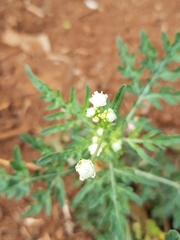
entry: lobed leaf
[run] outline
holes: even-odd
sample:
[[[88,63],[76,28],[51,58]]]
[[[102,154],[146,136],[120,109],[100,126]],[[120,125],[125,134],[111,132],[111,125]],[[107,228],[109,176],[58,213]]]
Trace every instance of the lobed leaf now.
[[[48,153],[52,152],[51,147],[51,146],[45,144],[42,140],[43,139],[39,139],[32,136],[28,134],[21,134],[19,135],[22,140],[26,142],[32,147],[37,149],[43,153],[49,154]]]
[[[152,165],[156,165],[159,163],[155,161],[150,157],[149,157],[143,149],[136,144],[131,142],[128,142],[129,144],[136,152],[142,159],[143,160],[147,163]]]
[[[39,91],[45,95],[47,95],[47,97],[51,97],[49,96],[53,95],[53,90],[48,87],[49,86],[45,84],[36,77],[33,73],[28,65],[26,65],[25,68],[26,73],[33,84]]]
[[[77,155],[79,151],[82,151],[82,147],[77,149],[76,148],[72,149],[69,149],[62,152],[57,152],[46,155],[40,158],[37,162],[38,165],[45,165],[53,161],[60,160],[64,160],[68,158],[73,157]]]
[[[156,50],[151,44],[150,41],[147,36],[145,32],[143,31],[142,31],[140,36],[141,42],[139,48],[140,52],[144,54],[147,58],[148,59],[154,61],[157,55]]]

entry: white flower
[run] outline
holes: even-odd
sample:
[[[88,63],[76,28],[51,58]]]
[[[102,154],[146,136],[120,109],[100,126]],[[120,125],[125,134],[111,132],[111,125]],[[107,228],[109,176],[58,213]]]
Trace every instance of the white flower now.
[[[92,118],[92,121],[97,123],[98,122],[100,121],[99,117],[96,116]]]
[[[115,153],[116,152],[119,151],[122,147],[122,141],[120,140],[117,141],[112,143],[111,147]]]
[[[82,182],[83,181],[86,179],[90,178],[94,178],[96,174],[96,173],[94,165],[91,160],[90,160],[83,159],[79,161],[75,167],[76,170],[79,174],[79,178]]]
[[[93,155],[95,152],[98,146],[98,144],[96,143],[94,143],[88,147],[88,149],[91,155]],[[98,150],[97,156],[99,156],[102,150],[102,147],[100,147],[99,152]]]
[[[106,115],[108,121],[111,122],[115,121],[117,118],[116,114],[114,113],[113,109],[109,108],[107,113],[107,117]]]
[[[86,113],[86,117],[93,117],[94,116],[96,112],[95,108],[91,107],[92,108],[88,108]]]
[[[100,136],[102,136],[104,130],[102,129],[104,128],[100,128],[97,130],[97,134]]]
[[[92,139],[93,144],[94,143],[97,143],[99,139],[97,136],[94,136]]]
[[[106,101],[108,97],[108,96],[107,94],[103,94],[103,92],[100,93],[96,91],[89,100],[94,106],[96,108],[103,106],[107,105],[106,104]]]

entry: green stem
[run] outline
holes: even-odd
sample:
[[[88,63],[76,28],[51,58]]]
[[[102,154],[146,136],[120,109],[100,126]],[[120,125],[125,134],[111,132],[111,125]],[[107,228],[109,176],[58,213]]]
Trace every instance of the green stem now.
[[[158,182],[168,185],[177,189],[180,190],[180,184],[178,183],[165,178],[157,176],[153,174],[142,171],[137,169],[131,168],[125,168],[128,169],[132,169],[136,175],[141,176],[147,179]],[[124,172],[123,170],[115,169],[113,170],[118,173],[123,174]]]
[[[126,117],[126,122],[129,122],[134,115],[139,105],[142,101],[143,100],[145,95],[150,91],[151,87],[156,79],[159,73],[158,69],[162,66],[160,65],[163,65],[166,59],[165,57],[164,59],[159,65],[151,79],[151,80],[146,86],[135,103],[133,107]]]
[[[99,142],[95,152],[94,153],[91,159],[91,160],[93,163],[95,159],[100,148],[104,138],[104,134],[103,134]]]
[[[147,173],[137,169],[133,169],[136,174],[139,175],[140,175],[150,180],[151,180],[163,183],[164,184],[168,185],[180,190],[180,184],[177,183],[168,179],[154,175],[154,174]]]
[[[132,138],[121,138],[122,141],[127,141],[125,142],[132,143],[130,142],[135,143],[144,143],[155,144],[158,142],[153,139],[146,139]]]
[[[120,215],[118,209],[117,198],[116,191],[115,187],[116,189],[116,184],[114,176],[114,171],[113,164],[111,163],[109,163],[110,180],[111,182],[112,198],[114,206],[116,218],[117,218],[118,225],[121,226],[120,217]]]

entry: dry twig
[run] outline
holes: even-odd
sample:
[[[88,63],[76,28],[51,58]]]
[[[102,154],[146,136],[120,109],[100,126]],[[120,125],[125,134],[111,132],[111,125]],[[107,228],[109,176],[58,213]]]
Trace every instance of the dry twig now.
[[[29,170],[33,170],[33,171],[42,169],[41,166],[36,165],[30,162],[26,162],[26,164],[25,162],[26,166]],[[0,165],[4,166],[5,167],[10,167],[10,161],[9,160],[1,159],[0,157]]]

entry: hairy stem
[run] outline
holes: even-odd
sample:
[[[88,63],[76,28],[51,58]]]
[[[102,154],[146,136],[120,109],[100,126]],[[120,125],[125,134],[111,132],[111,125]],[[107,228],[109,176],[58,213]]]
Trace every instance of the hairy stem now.
[[[142,171],[137,169],[131,168],[130,167],[125,169],[132,169],[136,175],[141,176],[152,181],[158,182],[168,185],[177,189],[180,190],[180,184],[178,183],[165,178],[157,176],[153,174]],[[124,170],[116,169],[114,169],[114,171],[120,174],[124,174]]]

